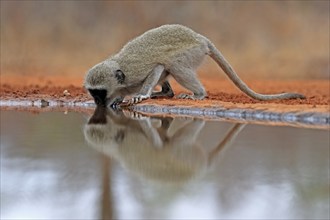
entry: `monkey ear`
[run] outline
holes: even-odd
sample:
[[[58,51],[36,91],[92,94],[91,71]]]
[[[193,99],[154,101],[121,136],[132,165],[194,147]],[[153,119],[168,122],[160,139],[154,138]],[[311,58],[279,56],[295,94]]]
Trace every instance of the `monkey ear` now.
[[[117,70],[115,74],[116,79],[117,79],[119,84],[123,84],[126,76],[125,75],[121,70]]]

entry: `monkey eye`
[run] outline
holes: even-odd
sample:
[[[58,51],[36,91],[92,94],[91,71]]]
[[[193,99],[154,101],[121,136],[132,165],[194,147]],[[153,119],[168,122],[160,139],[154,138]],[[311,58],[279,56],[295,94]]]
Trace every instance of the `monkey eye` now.
[[[118,83],[122,84],[124,82],[125,78],[125,74],[119,69],[117,70],[116,71],[115,76],[118,81]]]

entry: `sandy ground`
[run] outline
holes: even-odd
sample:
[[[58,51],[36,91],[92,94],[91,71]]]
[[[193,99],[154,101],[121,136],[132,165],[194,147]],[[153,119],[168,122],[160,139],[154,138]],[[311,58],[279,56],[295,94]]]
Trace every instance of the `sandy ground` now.
[[[173,106],[212,107],[220,106],[230,108],[239,108],[268,109],[277,111],[330,112],[329,107],[330,101],[329,80],[280,81],[267,81],[261,80],[247,81],[248,85],[257,92],[266,94],[271,93],[292,92],[296,92],[306,95],[306,99],[263,101],[254,100],[246,96],[240,91],[227,79],[211,78],[202,80],[209,96],[204,100],[185,100],[173,98],[171,99],[157,99],[147,100],[140,104],[153,104]],[[1,100],[32,100],[36,101],[40,99],[66,102],[70,101],[77,102],[91,101],[92,100],[83,87],[83,77],[73,77],[61,76],[46,77],[15,76],[1,76],[0,96]],[[186,91],[175,82],[170,81],[176,94]]]

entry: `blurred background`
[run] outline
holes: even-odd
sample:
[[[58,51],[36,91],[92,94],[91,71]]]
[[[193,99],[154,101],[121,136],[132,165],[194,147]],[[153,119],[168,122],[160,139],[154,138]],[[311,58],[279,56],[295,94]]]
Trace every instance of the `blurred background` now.
[[[61,75],[83,77],[86,71],[91,67],[116,52],[129,40],[151,28],[170,23],[179,23],[187,26],[211,39],[232,65],[239,75],[246,79],[251,79],[255,77],[263,79],[329,79],[329,1],[167,1],[159,1],[155,2],[147,1],[1,1],[1,75],[28,75],[32,74],[46,76]],[[200,70],[200,75],[208,76],[225,77],[211,59],[207,59]]]

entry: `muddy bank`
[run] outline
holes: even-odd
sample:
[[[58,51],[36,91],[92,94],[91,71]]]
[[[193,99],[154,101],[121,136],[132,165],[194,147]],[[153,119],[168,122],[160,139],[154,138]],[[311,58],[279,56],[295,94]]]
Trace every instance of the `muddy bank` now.
[[[206,119],[217,120],[241,121],[243,123],[261,123],[302,127],[329,128],[329,105],[330,101],[329,86],[329,81],[251,81],[247,83],[255,90],[261,93],[297,92],[305,95],[307,99],[262,101],[253,100],[240,92],[232,83],[227,80],[213,79],[202,79],[209,96],[204,100],[185,100],[173,98],[171,99],[157,99],[147,100],[137,105],[130,108],[131,109],[149,115],[170,115],[174,116],[178,115],[185,116],[202,117]],[[2,81],[0,91],[1,102],[0,100],[1,109],[6,110],[18,110],[37,112],[41,112],[55,109],[60,107],[62,111],[75,111],[88,113],[90,115],[95,107],[93,101],[82,86],[82,78],[75,78],[65,81],[61,78],[35,78],[17,79],[13,78]],[[186,91],[172,80],[173,88],[176,94]]]
[[[287,92],[297,92],[305,95],[306,99],[281,100],[267,101],[260,101],[254,100],[248,97],[236,88],[229,80],[213,79],[201,79],[208,93],[208,97],[204,100],[194,101],[196,100],[185,100],[173,98],[171,99],[156,99],[143,101],[143,104],[153,104],[175,106],[175,105],[199,107],[222,106],[238,106],[242,105],[246,108],[269,108],[267,107],[277,108],[277,104],[280,111],[290,109],[306,111],[306,110],[315,111],[329,112],[330,97],[329,90],[329,80],[289,81],[250,81],[246,83],[257,92],[265,94]],[[39,77],[32,78],[24,77],[20,78],[16,77],[3,77],[1,81],[0,96],[1,100],[39,100],[41,99],[62,102],[82,102],[91,101],[91,97],[87,93],[83,87],[82,78],[71,78],[55,77],[45,78]],[[186,91],[182,88],[176,82],[172,81],[171,83],[176,94]]]

